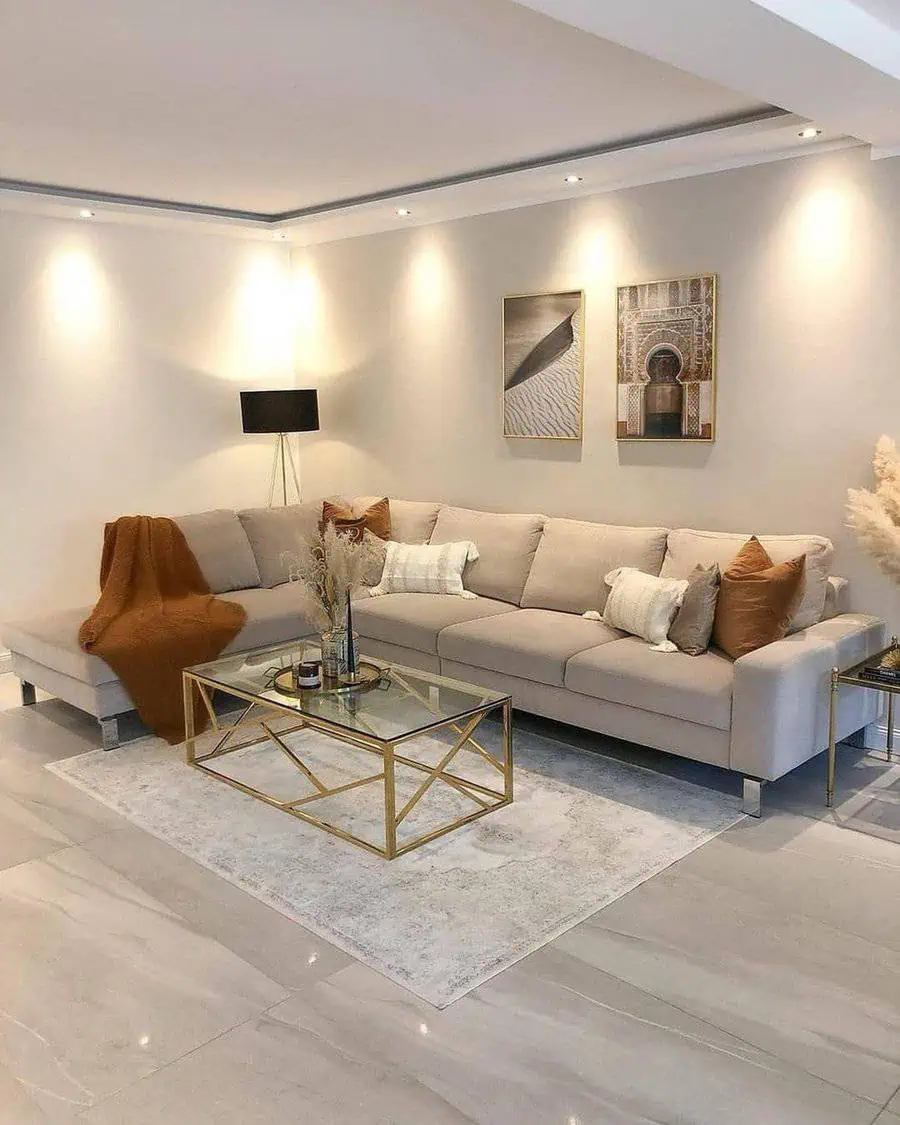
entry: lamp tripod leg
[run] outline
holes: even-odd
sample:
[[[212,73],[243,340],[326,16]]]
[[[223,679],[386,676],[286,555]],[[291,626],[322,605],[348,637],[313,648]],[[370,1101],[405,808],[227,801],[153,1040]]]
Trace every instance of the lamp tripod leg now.
[[[282,490],[282,500],[283,506],[287,506],[287,489],[286,472],[285,455],[286,435],[283,433],[279,433],[279,446]]]
[[[270,474],[268,499],[267,506],[271,508],[274,504],[275,489],[276,487],[280,442],[276,442]]]
[[[298,503],[302,500],[302,495],[300,485],[298,472],[292,447],[288,439],[285,443],[293,481],[296,491]]]

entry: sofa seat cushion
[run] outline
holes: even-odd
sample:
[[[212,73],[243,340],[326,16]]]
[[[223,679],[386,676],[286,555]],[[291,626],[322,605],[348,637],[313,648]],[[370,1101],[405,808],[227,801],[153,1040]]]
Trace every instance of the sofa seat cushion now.
[[[467,566],[464,583],[466,589],[486,597],[519,604],[541,535],[545,517],[541,515],[497,514],[447,506],[440,509],[430,541],[435,544],[468,540],[475,543],[479,553],[478,559]]]
[[[225,649],[223,653],[241,652],[249,649],[268,646],[313,635],[316,631],[306,613],[308,603],[299,586],[294,583],[286,583],[273,588],[259,588],[233,592],[227,595],[227,600],[239,603],[247,611],[247,620],[241,632]]]
[[[353,615],[355,628],[363,639],[360,646],[364,649],[364,638],[386,642],[434,655],[438,654],[438,634],[449,626],[479,618],[517,612],[515,607],[503,602],[481,597],[470,600],[453,595],[420,593],[392,593],[354,603]]]
[[[78,642],[78,632],[81,625],[90,615],[93,607],[88,606],[79,609],[62,611],[54,614],[21,622],[3,624],[3,642],[11,651],[81,682],[96,686],[117,681],[117,676],[104,661],[83,651]]]
[[[216,594],[260,586],[259,570],[246,533],[236,513],[230,510],[220,509],[181,517],[175,519],[198,563],[211,591]]]
[[[442,660],[448,660],[558,687],[563,687],[567,661],[576,653],[615,641],[626,635],[599,621],[588,620],[571,614],[539,609],[521,609],[512,614],[472,621],[447,627],[438,637],[438,653]]]
[[[682,652],[664,653],[655,651],[644,641],[633,636],[578,653],[569,660],[565,676],[565,688],[609,702],[622,704],[726,731],[730,730],[734,667],[733,662],[718,650],[710,650],[699,656],[690,656]]]
[[[580,614],[589,610],[603,611],[610,590],[603,580],[606,573],[621,567],[632,567],[655,576],[659,574],[666,547],[667,531],[661,528],[616,526],[550,517],[546,522],[521,599],[522,608],[541,608]]]

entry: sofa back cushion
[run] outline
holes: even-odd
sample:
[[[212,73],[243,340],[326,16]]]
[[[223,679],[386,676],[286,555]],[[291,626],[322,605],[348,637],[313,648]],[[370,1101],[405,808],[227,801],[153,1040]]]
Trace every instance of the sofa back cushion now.
[[[240,589],[257,588],[260,584],[260,574],[249,540],[235,511],[222,509],[178,517],[174,520],[183,533],[213,594],[218,594]]]
[[[603,576],[619,567],[630,567],[658,576],[665,552],[667,537],[667,529],[607,525],[560,518],[548,518],[521,598],[522,607],[547,609],[580,614],[588,610],[604,611],[609,592]]]
[[[466,568],[465,588],[479,595],[519,605],[546,517],[535,514],[498,514],[447,506],[440,509],[430,540],[432,544],[469,540],[475,543],[480,557]]]
[[[391,539],[397,542],[422,544],[429,542],[440,507],[439,503],[403,500],[391,497],[389,502],[391,521]],[[352,502],[352,508],[355,515],[360,515],[379,499],[379,497],[357,497]]]
[[[826,586],[825,606],[822,619],[826,620],[850,611],[849,584],[848,580],[835,576],[829,576]]]
[[[804,593],[787,630],[792,633],[815,624],[823,618],[828,580],[834,547],[829,539],[813,535],[788,535],[762,536],[757,537],[775,565],[784,563],[802,554],[806,556]],[[670,531],[661,573],[662,577],[687,578],[696,565],[708,566],[715,561],[724,573],[751,535],[684,529]]]
[[[285,552],[296,552],[299,539],[316,534],[322,516],[322,505],[320,501],[275,508],[257,508],[240,511],[238,515],[250,544],[258,568],[260,585],[269,588],[288,581],[288,567],[282,556]]]

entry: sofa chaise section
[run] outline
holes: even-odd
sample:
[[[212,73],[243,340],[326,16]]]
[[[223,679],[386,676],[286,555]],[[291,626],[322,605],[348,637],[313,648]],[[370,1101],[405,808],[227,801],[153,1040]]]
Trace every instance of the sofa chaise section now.
[[[316,510],[314,505],[299,505],[275,510],[254,509],[239,513],[223,509],[176,518],[214,594],[240,603],[247,612],[247,621],[240,633],[225,650],[226,654],[275,644],[309,635],[312,631],[306,619],[304,599],[298,587],[286,582],[287,574],[282,553],[296,546],[297,537],[316,524]],[[97,657],[84,653],[78,643],[78,629],[91,611],[89,606],[25,621],[4,624],[3,637],[11,652],[12,670],[23,682],[23,702],[34,702],[33,684],[98,718],[104,748],[118,746],[118,716],[133,710],[133,703],[111,668]]]

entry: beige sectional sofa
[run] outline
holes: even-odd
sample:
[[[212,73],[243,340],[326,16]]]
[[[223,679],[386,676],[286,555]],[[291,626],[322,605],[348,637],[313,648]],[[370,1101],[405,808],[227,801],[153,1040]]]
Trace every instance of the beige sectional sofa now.
[[[647,643],[580,614],[604,606],[607,590],[602,577],[617,566],[635,566],[649,573],[682,578],[699,562],[728,564],[748,535],[607,525],[534,514],[496,514],[435,503],[391,499],[393,538],[406,542],[473,540],[480,557],[466,568],[465,585],[477,598],[404,592],[359,599],[354,616],[366,654],[510,692],[517,708],[742,773],[748,811],[758,811],[760,782],[776,779],[824,749],[827,741],[827,689],[830,669],[862,659],[884,646],[887,625],[880,618],[846,611],[847,583],[829,575],[832,544],[818,536],[760,537],[775,562],[807,553],[807,588],[787,638],[734,661],[714,649],[700,656],[652,651]],[[214,592],[238,601],[247,608],[248,622],[229,650],[240,651],[309,634],[299,590],[288,583],[282,554],[317,525],[322,505],[311,502],[286,508],[208,512],[178,520]],[[129,698],[108,666],[77,648],[76,633],[88,607],[68,613],[6,626],[2,632],[28,699],[35,684],[99,718],[107,746],[117,742],[116,716],[132,708]],[[839,697],[838,736],[848,737],[876,720],[877,694],[849,688]],[[353,506],[362,511],[373,498],[360,497]]]

